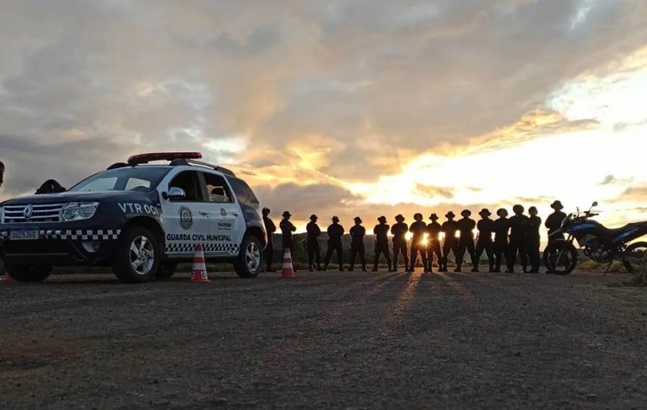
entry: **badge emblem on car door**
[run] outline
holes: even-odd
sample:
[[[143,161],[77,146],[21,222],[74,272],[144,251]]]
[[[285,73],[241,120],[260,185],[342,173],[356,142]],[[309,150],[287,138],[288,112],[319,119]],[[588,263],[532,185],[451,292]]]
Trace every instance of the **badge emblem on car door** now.
[[[193,221],[192,214],[189,208],[185,207],[181,207],[179,210],[180,222],[181,227],[186,230],[190,229],[193,225]]]
[[[222,216],[226,216],[227,214],[226,210],[223,208],[222,207],[220,211]]]

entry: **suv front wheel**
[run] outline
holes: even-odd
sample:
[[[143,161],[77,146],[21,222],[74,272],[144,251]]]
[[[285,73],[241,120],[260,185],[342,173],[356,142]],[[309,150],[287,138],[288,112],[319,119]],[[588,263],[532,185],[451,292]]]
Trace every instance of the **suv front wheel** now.
[[[244,239],[240,248],[240,252],[234,264],[235,271],[239,277],[246,278],[253,278],[259,275],[263,260],[263,255],[261,243],[257,237],[252,235],[247,235]]]
[[[120,281],[126,283],[141,283],[150,281],[154,278],[159,269],[162,257],[162,250],[159,242],[155,235],[147,228],[140,226],[130,226],[122,233],[117,250],[115,254],[113,266],[113,271]]]
[[[9,261],[5,261],[5,269],[10,277],[19,282],[42,282],[49,276],[52,270],[52,266],[40,265],[32,265],[16,263]]]

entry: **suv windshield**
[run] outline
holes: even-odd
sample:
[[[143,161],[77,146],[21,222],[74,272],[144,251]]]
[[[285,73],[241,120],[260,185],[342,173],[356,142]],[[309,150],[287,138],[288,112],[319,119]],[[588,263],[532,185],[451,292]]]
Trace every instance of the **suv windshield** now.
[[[82,181],[68,191],[75,192],[89,192],[112,191],[133,191],[148,192],[156,188],[159,183],[169,171],[169,168],[155,167],[129,167],[110,170],[98,173]]]

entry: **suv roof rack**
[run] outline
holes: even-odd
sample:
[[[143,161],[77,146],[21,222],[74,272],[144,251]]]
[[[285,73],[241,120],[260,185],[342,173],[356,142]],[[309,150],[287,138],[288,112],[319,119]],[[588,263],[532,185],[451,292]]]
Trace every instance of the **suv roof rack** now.
[[[126,166],[134,166],[142,164],[146,164],[152,161],[169,161],[171,166],[190,165],[199,166],[211,169],[235,177],[235,174],[227,168],[201,161],[198,160],[202,158],[202,154],[198,152],[166,152],[164,153],[148,153],[131,156],[126,163],[121,163],[113,164],[109,169]]]

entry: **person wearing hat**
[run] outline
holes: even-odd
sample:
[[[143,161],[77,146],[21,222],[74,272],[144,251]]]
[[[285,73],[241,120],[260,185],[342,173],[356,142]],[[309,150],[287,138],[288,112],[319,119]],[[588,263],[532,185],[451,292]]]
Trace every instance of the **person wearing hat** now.
[[[406,270],[409,263],[407,253],[406,235],[409,229],[407,224],[404,222],[405,218],[399,213],[395,218],[396,222],[391,229],[391,233],[393,236],[393,263],[391,271],[396,272],[398,263],[398,257],[401,252],[405,268]]]
[[[439,218],[436,213],[432,213],[429,218],[432,222],[426,226],[426,231],[428,235],[427,245],[425,250],[426,252],[426,257],[427,265],[424,272],[432,273],[433,255],[435,254],[437,259],[438,267],[442,266],[442,256],[440,240],[440,233],[442,229],[441,225],[437,222]]]
[[[319,242],[319,238],[321,234],[321,230],[317,223],[318,217],[314,214],[310,216],[310,222],[306,225],[307,237],[307,246],[309,269],[312,272],[315,268],[315,261],[316,263],[316,268],[319,272],[321,269],[321,254]]]
[[[527,273],[539,273],[540,263],[540,228],[543,220],[538,215],[538,211],[535,206],[531,206],[528,210],[530,216],[528,219],[526,237],[526,249],[530,265],[530,269]]]
[[[272,269],[274,249],[273,242],[273,235],[277,229],[275,224],[269,216],[270,212],[271,212],[269,208],[266,207],[262,210],[264,226],[267,233],[267,245],[264,250],[264,259],[266,263],[266,272],[274,272]]]
[[[426,232],[426,224],[423,220],[423,217],[421,213],[416,213],[414,216],[414,221],[411,225],[409,230],[412,234],[411,251],[411,255],[409,259],[410,264],[408,272],[414,272],[419,252],[422,259],[423,268],[426,268],[427,264],[424,240],[424,235]]]
[[[336,216],[332,216],[332,224],[327,228],[328,238],[328,245],[324,267],[324,271],[327,270],[329,263],[333,253],[337,253],[338,262],[340,271],[344,271],[343,266],[343,253],[342,238],[345,231],[342,225],[339,224],[339,218]]]
[[[294,257],[294,247],[293,234],[296,230],[296,228],[290,220],[291,215],[289,211],[284,211],[282,215],[283,219],[281,221],[279,225],[282,233],[282,246],[283,250],[288,249],[290,250],[290,254]]]
[[[458,239],[456,236],[459,229],[457,223],[454,219],[455,215],[451,210],[444,216],[448,219],[442,224],[441,228],[444,235],[444,241],[442,251],[443,256],[442,265],[439,269],[439,272],[447,272],[447,268],[449,252],[453,252],[455,260],[457,259],[458,251]]]
[[[555,200],[550,206],[555,211],[547,217],[545,222],[545,226],[548,230],[548,242],[549,244],[557,240],[563,240],[565,235],[561,234],[551,236],[554,232],[560,229],[563,221],[567,216],[562,210],[564,208],[560,200]],[[548,269],[546,273],[554,273]]]
[[[519,254],[523,272],[526,271],[527,264],[526,241],[528,218],[527,216],[523,215],[525,208],[521,205],[517,204],[513,208],[514,215],[509,220],[510,227],[509,250],[508,268],[505,273],[514,273],[514,266],[516,262],[517,254]]]
[[[390,227],[387,223],[387,218],[384,216],[380,216],[378,219],[379,224],[375,225],[373,232],[375,236],[375,253],[374,266],[372,270],[374,272],[378,272],[378,267],[380,256],[383,254],[386,258],[389,270],[391,270],[391,260],[390,253],[388,245],[388,235]]]
[[[478,213],[481,217],[477,224],[478,236],[476,245],[475,260],[477,264],[473,268],[472,272],[478,272],[478,264],[483,253],[485,251],[488,258],[489,268],[489,272],[494,271],[494,247],[492,238],[492,234],[494,230],[494,221],[490,219],[491,213],[488,209],[483,209]]]
[[[509,247],[508,238],[510,227],[508,216],[508,211],[501,207],[497,212],[498,219],[493,222],[494,240],[494,268],[491,272],[501,273],[502,256],[506,258],[506,264],[510,256],[508,255]]]
[[[476,227],[476,222],[470,218],[471,214],[470,210],[465,209],[460,213],[463,218],[456,222],[460,233],[460,237],[458,246],[457,265],[455,272],[461,272],[461,268],[466,251],[469,253],[472,262],[473,270],[477,265],[475,258],[475,251],[474,230]]]
[[[349,232],[351,236],[351,254],[349,271],[353,271],[356,258],[359,253],[360,262],[362,266],[362,271],[367,272],[366,266],[365,251],[364,238],[366,234],[366,229],[362,225],[362,219],[358,216],[354,218],[355,225],[351,227]]]

